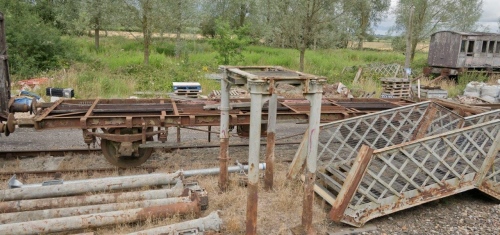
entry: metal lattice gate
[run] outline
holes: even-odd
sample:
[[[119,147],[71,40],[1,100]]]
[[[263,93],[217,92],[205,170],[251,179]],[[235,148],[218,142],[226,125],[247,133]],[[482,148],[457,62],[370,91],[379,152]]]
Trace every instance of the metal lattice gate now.
[[[464,118],[432,102],[426,102],[413,105],[335,122],[323,125],[320,134],[320,139],[317,177],[320,183],[316,185],[316,190],[324,199],[332,204],[330,215],[332,220],[342,222],[356,226],[361,226],[368,220],[434,200],[471,189],[476,188],[500,200],[500,161],[498,156],[500,136],[500,110]],[[306,148],[308,143],[302,143],[300,148]]]

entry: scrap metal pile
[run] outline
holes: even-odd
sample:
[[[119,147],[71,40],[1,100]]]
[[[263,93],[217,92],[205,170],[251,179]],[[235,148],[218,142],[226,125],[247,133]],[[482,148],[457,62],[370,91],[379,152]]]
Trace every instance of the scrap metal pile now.
[[[498,156],[500,148],[500,109],[467,117],[463,117],[436,103],[429,101],[356,117],[321,125],[318,147],[318,167],[315,191],[332,206],[329,216],[334,221],[341,222],[360,227],[372,219],[475,188],[495,198],[500,200],[500,157]],[[302,142],[288,176],[296,177],[300,169],[300,159],[304,157],[304,150],[308,147],[307,142]]]
[[[115,177],[64,182],[57,180],[48,181],[41,184],[23,185],[13,177],[8,184],[12,189],[0,190],[0,234],[32,234],[77,231],[110,225],[131,223],[151,219],[158,219],[171,217],[177,215],[192,215],[199,217],[202,210],[208,208],[208,193],[195,182],[189,183],[182,180],[183,176],[182,171],[170,174],[153,174]],[[219,231],[223,221],[219,218],[218,210],[205,217],[174,224],[141,231],[132,234],[196,234],[208,231]],[[151,187],[155,189],[145,189]]]

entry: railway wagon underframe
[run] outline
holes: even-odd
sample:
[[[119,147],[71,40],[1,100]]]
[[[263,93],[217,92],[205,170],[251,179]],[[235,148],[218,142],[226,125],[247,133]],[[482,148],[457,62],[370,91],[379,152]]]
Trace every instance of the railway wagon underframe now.
[[[32,119],[17,119],[14,123],[20,126],[33,126],[36,130],[59,129],[81,129],[83,133],[83,140],[89,145],[100,140],[102,153],[110,163],[119,167],[132,167],[144,163],[152,154],[152,147],[162,147],[158,143],[148,146],[155,139],[164,144],[163,148],[168,148],[173,143],[167,143],[168,127],[177,128],[177,145],[180,145],[180,128],[199,127],[208,127],[208,139],[210,140],[211,126],[220,126],[220,119],[219,100],[196,100],[184,101],[168,99],[91,99],[87,100],[69,99],[62,99],[53,103],[37,104],[39,110]],[[405,105],[409,101],[397,99],[375,99],[322,99],[321,122],[329,122]],[[277,117],[278,121],[301,121],[308,119],[309,101],[302,99],[278,99]],[[250,123],[250,99],[236,99],[231,101],[231,106],[237,107],[230,110],[230,125],[237,128],[241,136],[249,134],[240,132],[247,130]],[[267,120],[267,113],[268,107],[266,103],[263,108],[262,120]]]

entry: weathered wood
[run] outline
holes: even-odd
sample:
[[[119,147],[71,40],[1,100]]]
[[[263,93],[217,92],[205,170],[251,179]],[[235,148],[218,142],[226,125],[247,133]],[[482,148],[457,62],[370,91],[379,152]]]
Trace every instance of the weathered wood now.
[[[340,192],[339,193],[332,206],[332,208],[329,214],[330,218],[334,221],[339,222],[342,220],[344,213],[348,206],[350,201],[354,195],[362,179],[368,165],[371,159],[373,151],[369,146],[363,145],[360,150],[355,160],[350,172],[348,174]]]

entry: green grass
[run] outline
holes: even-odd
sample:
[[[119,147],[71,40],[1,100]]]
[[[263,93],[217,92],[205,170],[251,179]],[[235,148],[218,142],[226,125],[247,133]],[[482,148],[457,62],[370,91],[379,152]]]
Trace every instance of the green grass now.
[[[94,45],[93,38],[85,37],[73,38],[76,47],[80,49],[84,61],[74,63],[61,71],[49,71],[41,76],[54,78],[49,86],[56,87],[70,87],[74,89],[78,98],[120,98],[132,96],[135,91],[158,91],[171,92],[173,81],[191,81],[200,82],[205,94],[219,88],[219,83],[205,78],[205,74],[218,72],[218,65],[215,58],[217,54],[208,43],[201,40],[195,41],[191,40],[183,42],[180,48],[175,49],[175,42],[167,39],[155,39],[151,46],[149,61],[149,65],[143,65],[143,49],[141,40],[129,39],[122,37],[102,37],[100,43],[101,48],[96,52]],[[329,49],[327,50],[307,50],[305,58],[305,68],[304,72],[327,77],[329,83],[342,82],[348,86],[352,84],[355,72],[342,72],[345,67],[359,66],[364,64],[377,63],[385,64],[394,63],[403,64],[405,55],[397,52],[385,51],[341,49],[335,50]],[[244,60],[235,65],[257,65],[280,66],[294,70],[299,70],[299,52],[294,49],[273,48],[253,45],[243,49]],[[427,53],[417,53],[413,67],[415,71],[421,71],[426,62]],[[180,56],[176,59],[175,54],[177,49]]]

